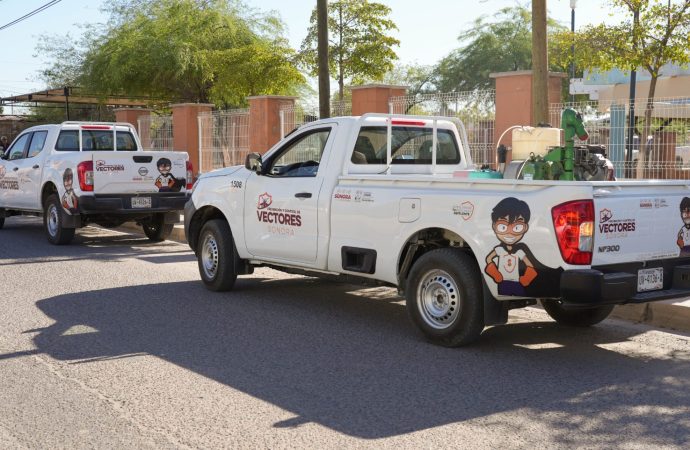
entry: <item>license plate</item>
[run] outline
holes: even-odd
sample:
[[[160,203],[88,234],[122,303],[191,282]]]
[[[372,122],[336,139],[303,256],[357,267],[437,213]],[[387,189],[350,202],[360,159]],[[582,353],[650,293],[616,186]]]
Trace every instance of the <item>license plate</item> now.
[[[648,269],[640,269],[638,272],[638,292],[648,291],[662,289],[663,287],[663,268],[652,268]]]
[[[151,197],[132,197],[131,200],[131,207],[134,208],[151,208]]]

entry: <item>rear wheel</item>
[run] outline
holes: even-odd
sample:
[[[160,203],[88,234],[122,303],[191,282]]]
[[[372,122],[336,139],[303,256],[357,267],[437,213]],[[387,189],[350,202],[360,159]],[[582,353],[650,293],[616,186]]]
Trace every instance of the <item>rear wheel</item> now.
[[[406,292],[406,303],[408,312],[412,320],[421,330],[429,340],[442,345],[452,347],[468,344],[478,339],[484,327],[483,310],[483,293],[479,271],[476,263],[470,255],[454,249],[437,249],[422,255],[414,264],[409,274]]]
[[[224,220],[214,219],[205,223],[200,232],[197,249],[198,265],[201,278],[207,288],[213,291],[227,291],[232,289],[237,277],[237,269],[240,262],[229,225]]]
[[[52,194],[47,199],[45,204],[43,217],[44,227],[49,242],[55,245],[64,245],[70,243],[74,237],[76,229],[63,227],[62,222],[63,215],[66,214],[56,194]]]
[[[166,224],[164,220],[164,215],[155,215],[150,222],[143,223],[142,227],[145,234],[152,242],[160,242],[166,240],[171,234],[174,228],[174,224]]]
[[[542,305],[547,313],[558,323],[562,325],[578,327],[588,327],[599,323],[606,319],[610,314],[615,306],[611,305],[606,305],[588,308],[582,308],[572,309],[564,308],[562,302],[555,300],[541,300]]]

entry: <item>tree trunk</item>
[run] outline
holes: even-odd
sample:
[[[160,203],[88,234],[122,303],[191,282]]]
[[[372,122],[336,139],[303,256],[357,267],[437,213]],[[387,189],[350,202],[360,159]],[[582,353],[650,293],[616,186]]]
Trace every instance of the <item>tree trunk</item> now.
[[[651,120],[654,107],[654,98],[658,75],[652,75],[645,109],[643,130],[640,139],[637,168],[636,169],[636,178],[641,179],[645,177],[644,170],[647,164],[647,160],[649,159],[649,148],[647,144],[648,137],[651,130]]]
[[[342,3],[340,3],[339,10],[339,60],[338,64],[339,72],[339,80],[338,78],[339,86],[339,101],[343,103],[344,97],[344,87],[343,64],[343,18]]]
[[[330,117],[330,82],[328,46],[328,0],[317,0],[317,16],[318,62],[319,94],[320,118],[326,118]]]
[[[546,0],[532,0],[532,125],[536,126],[540,123],[546,123],[549,121],[548,107],[548,61],[547,38],[546,27],[547,23]]]

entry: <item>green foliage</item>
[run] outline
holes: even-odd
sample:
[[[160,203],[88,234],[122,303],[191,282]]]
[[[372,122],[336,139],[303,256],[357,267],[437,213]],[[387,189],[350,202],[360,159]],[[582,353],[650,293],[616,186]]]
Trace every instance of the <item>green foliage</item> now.
[[[382,81],[387,84],[394,85],[407,86],[407,95],[431,94],[437,92],[437,88],[435,84],[435,67],[430,65],[410,64],[395,65],[394,68],[384,75]]]
[[[79,43],[59,42],[51,46],[46,37],[38,50],[53,56],[54,64],[42,74],[51,83],[62,80],[105,95],[110,94],[143,95],[172,101],[211,102],[219,106],[243,106],[246,96],[268,94],[291,94],[305,81],[293,62],[295,54],[282,36],[284,26],[276,16],[259,14],[234,0],[114,0],[105,10],[111,15],[108,23],[99,31],[93,26]]]
[[[630,70],[644,68],[654,77],[658,77],[662,66],[671,62],[686,64],[690,61],[690,0],[669,3],[665,0],[608,0],[614,8],[625,10],[628,17],[623,23],[615,25],[589,25],[574,33],[563,31],[554,36],[561,44],[561,49],[574,44],[576,48],[588,50],[576,53],[576,65],[587,68],[605,71],[615,68]],[[562,64],[569,64],[572,56],[567,52],[561,52],[556,55]],[[632,18],[635,11],[639,12],[639,21],[635,24]]]
[[[501,9],[490,18],[483,16],[476,19],[470,29],[460,34],[459,39],[461,46],[443,59],[437,66],[437,86],[442,92],[459,91],[466,91],[491,88],[493,82],[489,77],[490,73],[531,69],[531,54],[532,50],[531,33],[532,26],[531,11],[526,7],[518,5]],[[548,20],[549,35],[563,28],[552,20]],[[556,64],[550,64],[552,70],[563,70],[566,66]]]
[[[381,80],[384,75],[393,68],[393,62],[398,58],[393,48],[400,42],[388,33],[398,29],[394,22],[388,18],[391,10],[388,6],[366,0],[341,0],[330,2],[328,15],[329,39],[329,63],[331,74],[335,74],[339,84],[339,97],[343,99],[345,82],[357,84],[370,80]],[[317,13],[313,9],[307,36],[301,46],[300,57],[303,64],[315,77],[318,73],[317,48]]]

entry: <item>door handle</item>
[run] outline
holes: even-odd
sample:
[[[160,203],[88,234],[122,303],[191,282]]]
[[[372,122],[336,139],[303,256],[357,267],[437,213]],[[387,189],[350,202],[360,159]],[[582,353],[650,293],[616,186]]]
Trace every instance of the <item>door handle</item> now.
[[[37,164],[36,164],[31,168],[35,169],[39,169],[37,168],[41,167]]]
[[[300,192],[302,193],[296,193],[295,196],[297,198],[310,198],[312,197],[312,193],[304,192]]]
[[[20,170],[17,168],[19,167],[15,167],[11,170],[16,171]]]

